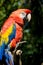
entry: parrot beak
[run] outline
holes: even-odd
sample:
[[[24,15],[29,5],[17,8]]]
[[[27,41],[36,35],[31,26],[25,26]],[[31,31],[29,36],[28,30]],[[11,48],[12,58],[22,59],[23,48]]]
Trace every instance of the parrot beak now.
[[[31,19],[31,14],[30,13],[27,15],[27,19],[29,23]]]

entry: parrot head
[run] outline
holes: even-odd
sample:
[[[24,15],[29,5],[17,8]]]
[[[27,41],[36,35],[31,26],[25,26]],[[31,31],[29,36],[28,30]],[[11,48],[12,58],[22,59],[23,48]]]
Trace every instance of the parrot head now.
[[[27,9],[19,9],[11,13],[10,17],[13,17],[17,23],[22,24],[24,24],[25,21],[23,20],[28,20],[29,23],[31,19],[31,10]]]

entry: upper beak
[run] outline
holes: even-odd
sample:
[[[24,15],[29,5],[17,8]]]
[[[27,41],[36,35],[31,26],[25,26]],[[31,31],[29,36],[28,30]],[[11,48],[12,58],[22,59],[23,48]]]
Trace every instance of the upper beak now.
[[[27,16],[28,22],[30,22],[31,18],[31,14],[29,13]]]

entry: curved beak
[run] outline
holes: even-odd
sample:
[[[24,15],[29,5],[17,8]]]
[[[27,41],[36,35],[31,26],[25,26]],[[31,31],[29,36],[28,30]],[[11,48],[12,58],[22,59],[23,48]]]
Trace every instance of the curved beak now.
[[[31,14],[30,13],[27,15],[27,19],[29,23],[31,19]]]

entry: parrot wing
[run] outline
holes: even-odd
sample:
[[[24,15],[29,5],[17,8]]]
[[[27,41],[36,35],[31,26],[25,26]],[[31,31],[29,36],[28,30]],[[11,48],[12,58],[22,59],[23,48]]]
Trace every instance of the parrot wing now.
[[[0,59],[1,61],[3,56],[5,52],[4,49],[5,51],[5,49],[13,38],[15,38],[16,30],[16,25],[14,24],[12,19],[8,19],[4,24],[1,30],[0,41]]]

